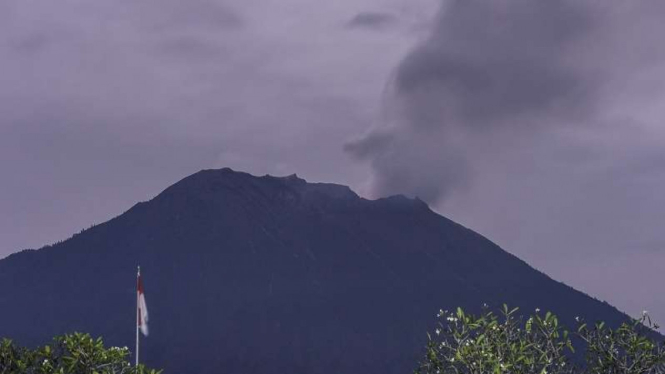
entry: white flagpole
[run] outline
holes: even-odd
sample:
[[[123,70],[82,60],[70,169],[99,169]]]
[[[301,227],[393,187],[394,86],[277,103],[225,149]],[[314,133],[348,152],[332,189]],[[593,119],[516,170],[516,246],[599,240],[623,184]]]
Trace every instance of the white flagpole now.
[[[139,292],[138,283],[140,275],[140,266],[138,266],[137,271],[137,286],[136,293],[137,297],[136,302],[137,300],[136,307],[136,353],[135,362],[136,360],[135,366],[138,367],[139,363],[139,327],[140,317],[139,312],[140,314],[139,305]]]

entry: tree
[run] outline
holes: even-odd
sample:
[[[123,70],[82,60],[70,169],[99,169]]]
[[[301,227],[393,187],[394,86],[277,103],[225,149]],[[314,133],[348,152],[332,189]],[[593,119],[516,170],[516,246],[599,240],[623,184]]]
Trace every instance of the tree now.
[[[11,340],[5,339],[0,342],[0,374],[159,374],[160,371],[148,369],[144,365],[131,366],[127,359],[129,355],[128,347],[115,347],[105,348],[101,338],[94,339],[88,334],[75,333],[54,338],[53,343],[33,350],[16,346]]]
[[[526,318],[517,315],[518,308],[510,309],[505,304],[497,315],[485,307],[479,316],[466,313],[459,307],[455,312],[440,311],[438,325],[434,334],[430,334],[425,357],[415,372],[422,374],[499,374],[503,373],[518,374],[648,374],[665,373],[665,348],[650,337],[656,335],[652,328],[658,328],[645,312],[642,317],[623,324],[616,329],[607,328],[604,323],[598,323],[590,327],[577,317],[578,327],[572,334],[560,325],[557,317],[549,312],[542,314],[537,308],[534,314]],[[577,348],[584,352],[585,363],[580,364],[572,360]]]

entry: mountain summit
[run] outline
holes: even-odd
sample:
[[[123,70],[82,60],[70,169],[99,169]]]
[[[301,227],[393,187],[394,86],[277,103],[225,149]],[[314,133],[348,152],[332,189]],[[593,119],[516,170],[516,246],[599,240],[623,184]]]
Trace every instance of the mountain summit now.
[[[396,196],[375,200],[363,199],[346,186],[307,182],[294,175],[286,177],[258,177],[228,169],[202,171],[181,180],[148,202],[140,203],[118,217],[84,231],[63,242],[37,250],[22,251],[0,261],[0,334],[27,345],[43,344],[54,335],[77,330],[103,336],[108,344],[133,347],[135,328],[135,269],[140,264],[149,308],[151,335],[142,342],[142,359],[151,366],[165,368],[167,373],[257,373],[328,374],[351,373],[408,373],[414,368],[439,310],[461,306],[475,311],[484,303],[495,306],[504,302],[531,311],[535,308],[553,311],[570,326],[574,315],[615,324],[627,317],[612,307],[545,276],[480,235],[433,212],[423,201]]]

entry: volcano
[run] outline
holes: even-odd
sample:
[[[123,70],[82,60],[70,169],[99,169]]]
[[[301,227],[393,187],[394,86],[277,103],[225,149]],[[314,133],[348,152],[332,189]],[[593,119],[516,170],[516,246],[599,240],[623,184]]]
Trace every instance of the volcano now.
[[[299,374],[382,373],[411,373],[420,358],[439,310],[461,307],[475,312],[485,303],[493,307],[505,303],[531,313],[536,308],[553,311],[570,327],[575,316],[615,325],[628,318],[617,309],[546,276],[478,234],[432,211],[425,202],[399,195],[375,200],[363,199],[346,186],[307,182],[294,175],[286,177],[256,176],[227,169],[201,171],[174,184],[150,201],[139,203],[120,216],[74,235],[68,240],[36,250],[26,250],[0,260],[0,334],[28,346],[47,343],[52,336],[77,331],[104,337],[106,344],[133,347],[135,337],[136,267],[140,264],[150,316],[150,336],[142,340],[142,361],[151,367],[164,368],[166,373],[228,374],[279,373]]]

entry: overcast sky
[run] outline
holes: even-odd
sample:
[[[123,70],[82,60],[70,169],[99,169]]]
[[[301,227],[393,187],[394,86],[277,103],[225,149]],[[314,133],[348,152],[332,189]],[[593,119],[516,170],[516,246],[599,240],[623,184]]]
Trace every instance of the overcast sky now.
[[[229,167],[258,174],[288,175],[294,172],[309,180],[348,184],[366,198],[401,193],[423,197],[435,210],[483,234],[552,277],[605,300],[634,316],[645,309],[665,324],[665,130],[661,122],[665,115],[665,3],[659,0],[448,1],[430,0],[187,0],[61,0],[3,0],[0,7],[0,257],[24,248],[38,248],[122,213],[138,201],[147,200],[180,178],[205,168]]]

